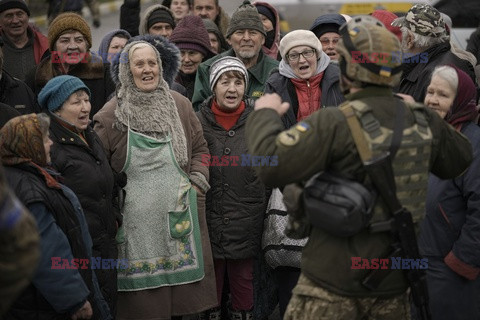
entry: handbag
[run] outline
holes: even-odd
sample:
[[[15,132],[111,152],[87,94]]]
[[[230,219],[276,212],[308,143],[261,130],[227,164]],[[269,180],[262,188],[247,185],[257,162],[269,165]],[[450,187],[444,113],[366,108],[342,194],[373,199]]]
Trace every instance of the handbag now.
[[[288,237],[285,232],[289,218],[282,193],[278,188],[273,189],[268,203],[266,216],[264,220],[264,229],[262,237],[262,248],[264,255],[266,261],[271,268],[275,268],[281,266],[286,266],[300,268],[301,262],[301,256],[302,250],[309,238],[301,239],[293,239]]]

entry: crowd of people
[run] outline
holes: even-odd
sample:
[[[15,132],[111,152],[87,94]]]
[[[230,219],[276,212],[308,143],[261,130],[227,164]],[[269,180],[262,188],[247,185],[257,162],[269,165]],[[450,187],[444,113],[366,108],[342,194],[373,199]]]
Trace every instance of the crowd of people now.
[[[279,13],[273,3],[243,1],[230,17],[215,0],[167,0],[151,6],[140,16],[140,0],[125,0],[120,13],[120,26],[104,36],[97,51],[93,50],[90,24],[81,16],[81,1],[50,1],[48,35],[27,22],[31,13],[25,0],[0,0],[0,186],[0,319],[234,319],[268,319],[278,305],[280,319],[480,319],[480,202],[479,179],[480,139],[478,99],[480,73],[474,32],[466,51],[450,43],[451,20],[430,5],[413,5],[402,18],[384,9],[353,17],[334,13],[318,16],[308,28],[281,33]],[[357,233],[345,236],[310,219],[302,192],[305,182],[320,172],[357,182],[378,192]],[[418,256],[408,257],[396,238],[395,216],[366,165],[386,155],[396,186],[391,193],[408,212]],[[427,266],[413,282],[408,271],[388,268],[373,281],[368,261],[398,258],[426,258]],[[88,1],[96,28],[100,25],[97,1]],[[367,261],[363,268],[353,267],[353,258]]]

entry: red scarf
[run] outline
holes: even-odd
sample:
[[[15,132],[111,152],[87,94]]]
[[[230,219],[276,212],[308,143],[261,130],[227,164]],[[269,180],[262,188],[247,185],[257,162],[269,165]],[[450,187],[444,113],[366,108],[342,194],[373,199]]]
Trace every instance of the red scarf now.
[[[243,112],[244,112],[245,108],[245,102],[243,101],[242,100],[238,108],[231,112],[227,112],[220,109],[216,101],[216,99],[213,99],[211,110],[214,113],[216,122],[220,124],[225,130],[230,130],[237,122]]]

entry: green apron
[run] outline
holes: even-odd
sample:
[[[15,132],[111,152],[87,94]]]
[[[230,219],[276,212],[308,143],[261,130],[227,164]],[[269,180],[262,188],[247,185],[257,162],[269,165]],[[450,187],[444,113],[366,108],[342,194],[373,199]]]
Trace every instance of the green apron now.
[[[134,291],[196,282],[204,278],[204,266],[198,217],[196,192],[190,182],[188,177],[179,166],[174,156],[170,136],[160,140],[132,131],[129,127],[126,162],[122,170],[127,176],[126,193],[123,224],[117,235],[119,246],[119,259],[128,259],[128,268],[118,271],[118,291]]]

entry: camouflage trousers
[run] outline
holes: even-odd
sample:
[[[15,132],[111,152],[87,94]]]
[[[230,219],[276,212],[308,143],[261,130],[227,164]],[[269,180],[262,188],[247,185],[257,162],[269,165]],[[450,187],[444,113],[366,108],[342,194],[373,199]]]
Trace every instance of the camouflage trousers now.
[[[341,296],[328,291],[318,286],[301,273],[297,284],[292,293],[292,297],[288,305],[285,313],[284,320],[309,320],[313,319],[318,320],[352,320],[356,319],[361,320],[371,319],[380,320],[410,320],[410,305],[407,293],[390,298],[377,298],[373,297],[361,298]]]

